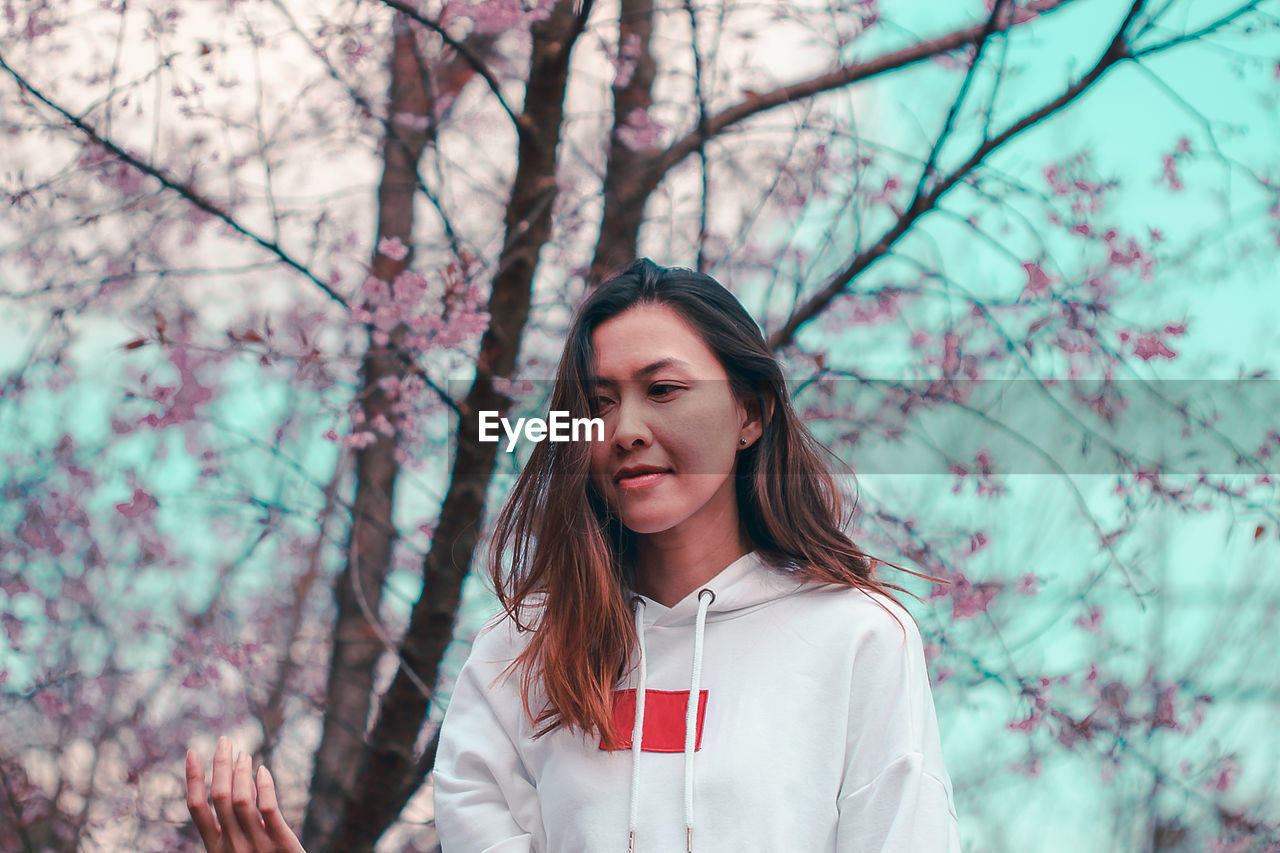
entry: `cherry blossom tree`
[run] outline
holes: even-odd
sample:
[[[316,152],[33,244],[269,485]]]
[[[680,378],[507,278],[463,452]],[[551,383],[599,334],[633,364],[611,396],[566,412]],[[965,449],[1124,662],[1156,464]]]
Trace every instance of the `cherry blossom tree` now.
[[[796,401],[821,437],[859,473],[853,530],[864,548],[942,581],[914,585],[967,846],[994,851],[1023,845],[1003,809],[1010,783],[1047,801],[1084,777],[1115,805],[1109,834],[1122,850],[1280,850],[1263,762],[1230,739],[1230,721],[1277,700],[1241,650],[1232,685],[1214,654],[1176,655],[1164,634],[1139,644],[1134,632],[1175,619],[1172,579],[1155,568],[1172,528],[1232,519],[1234,565],[1263,570],[1278,528],[1273,462],[1280,437],[1262,363],[1240,364],[1233,376],[1179,375],[1198,317],[1179,310],[1178,287],[1264,274],[1280,254],[1280,165],[1274,145],[1280,45],[1276,3],[1076,0],[747,4],[729,0],[377,0],[59,3],[11,0],[0,45],[6,219],[2,228],[4,523],[0,528],[0,848],[170,850],[196,841],[181,799],[181,752],[227,731],[276,772],[285,809],[311,852],[432,849],[429,784],[440,708],[487,600],[476,579],[486,521],[520,460],[479,439],[477,413],[536,407],[572,307],[591,285],[637,254],[715,274],[755,313],[795,381]],[[1219,569],[1224,599],[1203,636],[1246,650],[1275,629],[1275,608],[1250,610],[1251,588]],[[1233,86],[1208,99],[1184,69]],[[1052,491],[1030,491],[1025,477],[1049,476]]]

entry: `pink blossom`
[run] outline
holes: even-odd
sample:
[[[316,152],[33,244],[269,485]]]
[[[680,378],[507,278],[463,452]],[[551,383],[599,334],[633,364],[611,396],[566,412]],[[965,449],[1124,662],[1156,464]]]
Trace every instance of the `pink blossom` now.
[[[31,591],[31,587],[27,581],[20,576],[16,575],[0,576],[0,591],[11,598]]]
[[[1037,576],[1031,573],[1023,573],[1015,586],[1015,590],[1019,593],[1028,595],[1038,593],[1039,580]]]
[[[1164,727],[1176,730],[1180,728],[1176,715],[1176,702],[1178,690],[1178,684],[1168,684],[1159,690],[1156,709],[1153,719],[1153,726],[1157,728]]]
[[[201,688],[213,683],[218,683],[221,679],[221,674],[217,667],[196,665],[181,680],[181,686],[192,689]]]
[[[1096,662],[1091,662],[1085,677],[1084,681],[1086,685],[1091,686],[1096,685],[1101,676],[1101,672]]]
[[[1100,631],[1104,614],[1102,608],[1094,606],[1089,608],[1086,614],[1081,615],[1075,620],[1075,624],[1094,634]]]
[[[26,623],[20,619],[7,612],[0,612],[0,622],[3,626],[10,648],[15,651],[19,650],[22,644],[23,635],[26,629]]]
[[[371,431],[366,430],[353,433],[346,436],[342,439],[343,446],[349,448],[362,449],[372,444],[376,441],[376,435]]]
[[[401,382],[398,376],[392,375],[381,377],[377,383],[379,388],[391,399],[395,399],[400,395],[401,387]]]
[[[1206,714],[1207,706],[1213,702],[1212,697],[1206,694],[1197,694],[1194,699],[1190,714],[1190,720],[1185,729],[1185,733],[1190,734],[1197,730],[1203,722]]]
[[[1026,297],[1034,298],[1047,295],[1050,291],[1050,285],[1058,279],[1053,279],[1044,271],[1039,262],[1029,261],[1022,264],[1024,270],[1027,276],[1027,280],[1019,299]]]
[[[348,63],[354,65],[370,52],[370,47],[354,36],[350,36],[342,42],[341,47]]]
[[[188,347],[176,345],[168,351],[169,359],[179,373],[179,384],[175,386],[152,386],[147,391],[148,398],[160,404],[166,410],[159,414],[150,414],[141,419],[140,423],[153,428],[159,428],[188,422],[196,418],[198,406],[213,399],[213,389],[201,382],[196,372],[199,362]]]
[[[1163,170],[1162,175],[1159,182],[1166,185],[1170,190],[1176,192],[1186,188],[1177,171],[1176,155],[1170,153],[1166,153],[1162,156]]]
[[[1218,761],[1212,772],[1212,776],[1204,784],[1204,789],[1213,792],[1227,792],[1233,788],[1240,774],[1241,769],[1235,757],[1230,755],[1224,757]]]
[[[530,4],[532,8],[526,9],[523,0],[482,0],[459,6],[451,4],[451,8],[472,19],[475,33],[483,35],[496,35],[513,30],[527,30],[531,24],[547,19],[550,15],[550,4],[545,0]]]
[[[1154,258],[1141,247],[1134,238],[1128,238],[1122,243],[1118,240],[1118,236],[1112,229],[1103,235],[1109,249],[1108,263],[1127,269],[1138,268],[1143,279],[1149,279],[1154,265]]]
[[[58,716],[66,713],[69,709],[68,703],[52,689],[43,689],[36,692],[35,699],[37,705],[43,713],[49,716]]]
[[[610,45],[601,40],[602,45],[615,70],[613,87],[617,89],[625,88],[633,78],[640,52],[640,39],[637,33],[631,32],[624,32],[617,53],[612,50]]]
[[[431,116],[417,114],[405,111],[394,113],[391,122],[397,126],[406,128],[420,133],[426,131],[430,126],[432,122]],[[382,253],[392,257],[387,252]],[[398,260],[401,258],[393,258]]]
[[[1035,729],[1043,722],[1043,716],[1039,708],[1033,708],[1028,716],[1024,719],[1017,721],[1010,722],[1006,724],[1007,729],[1011,731],[1019,731],[1029,735],[1034,733]]]
[[[659,139],[665,127],[654,119],[646,109],[635,108],[627,116],[623,125],[616,130],[617,137],[622,144],[633,151],[648,148],[656,147]]]
[[[1008,764],[1008,769],[1012,772],[1021,774],[1029,778],[1037,778],[1042,773],[1042,761],[1040,756],[1034,754],[1021,761]]]
[[[118,503],[114,506],[120,513],[129,518],[135,518],[149,514],[159,506],[156,498],[142,489],[135,487],[131,501],[127,503]]]
[[[453,93],[441,93],[431,102],[431,112],[433,117],[438,121],[443,120],[450,108],[456,100],[456,95]]]
[[[970,618],[985,611],[999,591],[1000,585],[991,583],[972,584],[962,576],[960,582],[955,585],[952,592],[953,612],[953,620],[958,621]]]
[[[944,374],[951,374],[959,369],[961,357],[961,338],[955,331],[948,329],[944,334],[942,367]]]
[[[536,390],[534,384],[528,380],[518,380],[507,377],[495,375],[491,379],[491,383],[494,390],[503,395],[515,399],[533,394]]]
[[[390,237],[384,237],[380,239],[377,248],[379,253],[393,260],[398,261],[404,260],[407,256],[409,251],[407,247],[397,235]],[[368,287],[370,283],[366,280],[366,286]],[[372,281],[379,281],[376,278]]]
[[[370,425],[373,429],[387,437],[395,437],[395,428],[388,420],[384,414],[379,413],[370,420]]]
[[[1149,362],[1152,358],[1160,357],[1172,360],[1178,355],[1154,334],[1140,335],[1134,346],[1134,354]]]

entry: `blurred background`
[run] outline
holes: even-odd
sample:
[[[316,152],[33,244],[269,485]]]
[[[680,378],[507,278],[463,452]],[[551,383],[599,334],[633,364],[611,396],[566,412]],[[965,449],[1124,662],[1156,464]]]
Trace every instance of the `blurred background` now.
[[[1280,851],[1277,757],[1280,477],[1280,1],[959,0],[421,0],[9,0],[0,35],[0,512],[0,849],[19,851],[165,851],[197,847],[184,807],[182,757],[189,743],[209,755],[222,732],[275,772],[286,814],[311,853],[436,850],[429,787],[437,724],[473,634],[497,607],[484,581],[486,528],[522,459],[477,439],[477,411],[539,412],[572,309],[601,278],[637,255],[715,275],[753,312],[785,366],[805,420],[850,467],[851,531],[863,549],[947,584],[880,569],[920,597],[903,601],[922,627],[965,851]]]

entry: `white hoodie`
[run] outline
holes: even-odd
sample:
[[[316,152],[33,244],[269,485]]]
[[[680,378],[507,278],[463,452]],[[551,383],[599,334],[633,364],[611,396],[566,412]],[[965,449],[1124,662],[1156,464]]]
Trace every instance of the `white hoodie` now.
[[[435,821],[445,853],[678,853],[960,853],[951,782],[944,764],[920,635],[909,614],[884,596],[874,596],[899,618],[901,626],[866,593],[854,588],[808,583],[770,566],[754,551],[736,561],[670,609],[644,596],[633,596],[641,641],[633,670],[615,697],[615,716],[632,735],[627,750],[602,751],[596,738],[560,728],[536,740],[521,703],[518,676],[497,678],[523,647],[524,639],[502,614],[482,629],[461,672],[443,722],[434,774]],[[702,717],[695,731],[686,724],[689,711]],[[693,690],[703,698],[696,707],[686,700]],[[541,693],[530,695],[536,711]]]

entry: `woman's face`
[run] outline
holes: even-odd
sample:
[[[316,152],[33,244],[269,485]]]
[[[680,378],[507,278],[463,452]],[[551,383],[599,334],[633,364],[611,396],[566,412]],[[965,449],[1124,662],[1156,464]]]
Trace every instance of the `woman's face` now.
[[[642,303],[600,324],[593,333],[595,384],[589,390],[595,416],[604,419],[604,441],[592,442],[591,482],[627,528],[642,535],[670,532],[697,536],[736,535],[738,521],[733,477],[738,453],[761,435],[759,419],[749,414],[733,395],[723,366],[694,329],[675,310],[663,305]]]

